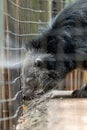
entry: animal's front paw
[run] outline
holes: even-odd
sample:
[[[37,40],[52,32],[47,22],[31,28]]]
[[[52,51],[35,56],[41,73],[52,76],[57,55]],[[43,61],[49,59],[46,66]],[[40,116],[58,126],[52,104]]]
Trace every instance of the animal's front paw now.
[[[77,90],[73,91],[72,95],[70,95],[74,98],[87,98],[87,85],[85,85],[79,90]]]

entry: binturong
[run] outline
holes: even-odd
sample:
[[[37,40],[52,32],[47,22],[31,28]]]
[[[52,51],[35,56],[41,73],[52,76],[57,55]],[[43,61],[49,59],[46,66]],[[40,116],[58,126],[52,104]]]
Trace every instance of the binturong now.
[[[62,90],[66,88],[60,84],[64,81],[64,80],[67,74],[76,68],[86,69],[87,67],[87,0],[78,0],[74,3],[73,3],[66,7],[55,17],[50,26],[42,35],[32,40],[27,42],[26,46],[27,52],[23,65],[22,70],[23,80],[23,91],[24,99],[27,100],[39,97],[39,96],[52,89],[55,89]],[[77,91],[74,91],[72,95],[76,97],[86,97],[87,95],[87,86],[82,89]]]

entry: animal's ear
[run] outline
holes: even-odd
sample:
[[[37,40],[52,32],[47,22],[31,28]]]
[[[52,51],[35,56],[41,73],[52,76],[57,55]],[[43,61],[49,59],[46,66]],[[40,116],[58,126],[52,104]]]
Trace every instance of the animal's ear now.
[[[33,49],[39,49],[40,47],[40,43],[39,39],[36,39],[29,41],[25,43],[25,47],[27,51]]]
[[[47,52],[50,53],[57,53],[57,49],[58,39],[54,36],[48,36],[47,39]]]
[[[27,51],[32,49],[34,45],[35,44],[33,40],[26,42],[25,45]]]

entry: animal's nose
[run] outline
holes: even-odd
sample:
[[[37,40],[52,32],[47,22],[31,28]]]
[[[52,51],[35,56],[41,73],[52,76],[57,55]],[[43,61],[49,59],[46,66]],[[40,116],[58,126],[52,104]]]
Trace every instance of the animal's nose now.
[[[23,100],[29,100],[30,99],[29,96],[27,96],[23,94]]]
[[[23,93],[23,100],[25,100],[25,95]]]

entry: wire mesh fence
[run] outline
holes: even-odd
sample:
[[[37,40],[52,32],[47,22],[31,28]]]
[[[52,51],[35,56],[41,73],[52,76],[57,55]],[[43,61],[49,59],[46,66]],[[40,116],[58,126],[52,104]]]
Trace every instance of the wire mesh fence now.
[[[69,3],[75,0],[26,0],[1,0],[0,6],[0,29],[1,27],[0,36],[0,64],[0,130],[12,130],[16,129],[17,120],[18,118],[22,113],[22,108],[23,104],[22,99],[22,87],[20,77],[22,64],[26,50],[24,47],[24,43],[28,40],[29,40],[41,34],[41,30],[42,32],[44,27],[48,26],[49,21],[63,8]],[[87,76],[86,71],[80,70],[75,70],[66,77],[64,85],[68,86],[66,88],[70,90],[72,90],[80,87],[82,84],[87,82]]]

